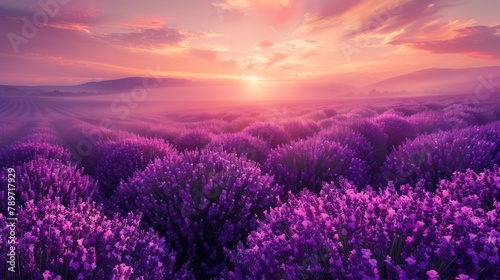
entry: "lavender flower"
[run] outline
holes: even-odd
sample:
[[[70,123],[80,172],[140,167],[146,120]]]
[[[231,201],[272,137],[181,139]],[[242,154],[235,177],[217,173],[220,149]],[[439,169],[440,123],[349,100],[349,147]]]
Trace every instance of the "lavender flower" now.
[[[499,221],[500,203],[496,202],[493,209],[487,213],[480,208],[471,208],[448,196],[435,195],[424,190],[423,184],[418,184],[415,188],[405,185],[402,189],[402,195],[398,195],[392,184],[377,193],[368,188],[362,191],[356,191],[356,186],[342,179],[340,185],[326,184],[318,197],[307,190],[296,196],[292,195],[287,203],[271,210],[248,237],[245,246],[242,242],[233,250],[227,250],[235,267],[234,271],[226,274],[238,279],[423,279],[430,277],[453,280],[459,274],[462,280],[470,277],[476,279],[500,277],[500,259],[498,255],[500,231]]]
[[[151,139],[138,138],[119,142],[111,142],[101,145],[98,149],[98,153],[102,155],[101,159],[96,168],[95,177],[99,182],[100,192],[105,198],[109,198],[115,191],[121,180],[127,180],[134,172],[144,170],[148,164],[152,162],[156,159],[161,159],[168,157],[175,156],[177,153],[174,148],[162,140],[156,139]]]
[[[351,129],[345,126],[335,126],[329,129],[323,130],[318,136],[318,138],[334,142],[337,142],[348,147],[354,152],[356,157],[366,162],[370,166],[374,166],[376,161],[375,151],[372,145],[363,135],[358,132]]]
[[[380,127],[373,123],[367,120],[351,120],[345,123],[348,127],[356,131],[365,137],[371,144],[375,150],[375,157],[377,161],[377,164],[381,164],[385,159],[387,152],[387,148],[388,136],[384,133]]]
[[[240,132],[247,127],[257,122],[257,119],[256,119],[252,117],[239,117],[229,123],[232,125],[233,129],[233,131],[238,132]]]
[[[262,174],[256,163],[240,159],[234,154],[229,154],[204,151],[200,152],[188,152],[176,159],[156,162],[150,165],[142,172],[138,172],[127,182],[122,182],[114,199],[122,209],[137,209],[144,214],[146,222],[167,238],[173,248],[179,252],[179,260],[190,261],[197,277],[215,276],[226,266],[226,257],[223,251],[224,246],[230,248],[247,235],[256,225],[256,218],[264,211],[278,202],[276,197],[282,193],[281,188],[274,184],[272,177]]]
[[[311,120],[301,119],[289,119],[282,121],[282,126],[291,137],[292,140],[306,139],[314,135],[320,131],[320,126],[315,122]]]
[[[183,133],[179,136],[173,141],[173,145],[181,152],[186,150],[190,151],[203,148],[209,144],[213,140],[214,136],[213,134],[205,130],[199,129],[193,129],[195,130],[190,130]]]
[[[443,180],[438,184],[437,193],[444,197],[448,197],[459,202],[465,206],[476,208],[481,208],[487,212],[493,210],[495,202],[500,202],[500,170],[497,164],[492,170],[486,169],[482,172],[478,174],[472,170],[468,169],[465,173],[455,172],[450,180]]]
[[[279,145],[285,144],[291,141],[291,137],[289,133],[282,127],[276,124],[267,122],[261,122],[259,123],[255,123],[244,129],[243,132],[253,136],[262,140],[268,144],[271,148],[275,148]]]
[[[365,162],[357,158],[351,149],[336,142],[314,138],[307,140],[303,140],[280,147],[270,153],[264,165],[263,169],[271,175],[273,175],[278,183],[285,186],[286,190],[290,190],[295,194],[306,188],[318,194],[321,189],[322,182],[337,181],[340,176],[343,176],[357,182],[361,185],[366,184],[368,168]]]
[[[53,199],[58,198],[61,204],[67,205],[79,198],[90,202],[97,190],[97,183],[90,177],[83,174],[83,170],[71,165],[68,165],[59,160],[41,158],[13,167],[16,171],[16,180],[14,185],[16,186],[16,205],[21,206],[31,199],[37,202],[45,198]],[[0,181],[2,185],[7,186],[8,182],[7,170],[4,170],[0,177]],[[0,205],[2,212],[7,210],[7,200],[1,200]],[[6,197],[6,191],[0,191],[1,197]]]
[[[455,171],[464,172],[469,168],[475,171],[480,171],[486,168],[492,167],[494,162],[499,163],[500,141],[498,137],[500,134],[500,123],[494,123],[494,124],[482,127],[474,127],[465,129],[446,132],[440,132],[432,134],[420,136],[414,140],[405,143],[387,157],[387,159],[382,168],[386,180],[392,180],[397,185],[408,183],[415,183],[422,179],[426,180],[427,189],[434,190],[437,183],[442,179],[448,179]]]
[[[374,118],[373,122],[379,126],[382,130],[388,137],[387,144],[388,148],[395,148],[408,139],[414,139],[417,135],[417,129],[414,124],[410,122],[403,117],[395,115],[385,114]]]
[[[110,220],[101,215],[98,208],[91,204],[80,201],[64,207],[57,198],[53,201],[49,200],[39,201],[36,205],[30,200],[18,211],[17,234],[18,238],[17,242],[18,254],[16,261],[20,266],[16,272],[15,277],[22,279],[40,279],[44,277],[50,279],[108,279],[112,276],[128,274],[138,278],[143,277],[158,279],[174,279],[179,278],[174,269],[176,254],[167,247],[163,238],[159,238],[152,230],[146,231],[140,229],[140,216],[129,215],[123,219],[117,215]],[[9,228],[5,226],[5,217],[0,215],[0,232],[3,236]],[[0,271],[4,276],[6,265],[1,265]],[[179,269],[184,273],[186,268]],[[7,248],[0,248],[2,252]]]
[[[48,159],[55,159],[60,160],[66,163],[74,162],[75,160],[70,153],[62,147],[44,143],[42,142],[17,142],[13,144],[8,146],[0,151],[0,160],[7,166],[17,165],[41,158]]]
[[[244,155],[247,159],[252,160],[256,162],[261,163],[265,160],[269,151],[268,145],[263,141],[259,139],[249,135],[242,133],[238,133],[236,134],[228,134],[222,135],[215,139],[212,143],[207,146],[207,149],[214,151],[222,152],[224,151],[229,152],[233,152],[240,156]]]

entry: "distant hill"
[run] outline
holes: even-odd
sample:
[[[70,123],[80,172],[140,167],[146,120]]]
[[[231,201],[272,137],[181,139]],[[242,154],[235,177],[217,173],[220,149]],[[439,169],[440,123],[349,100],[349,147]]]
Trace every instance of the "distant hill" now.
[[[121,92],[131,90],[137,87],[154,87],[158,88],[175,87],[184,87],[200,85],[202,83],[185,79],[163,78],[156,79],[140,77],[128,77],[128,78],[90,82],[73,86],[14,86],[0,85],[0,92],[15,94],[40,95],[64,95],[61,93],[73,93],[81,95],[90,95],[106,93]]]
[[[436,68],[426,69],[398,76],[381,81],[365,87],[363,89],[366,93],[373,90],[380,91],[407,91],[412,92],[416,91],[431,92],[437,92],[453,94],[462,93],[474,93],[477,87],[481,85],[483,80],[489,80],[489,76],[493,75],[493,81],[500,82],[500,66],[492,67],[470,68],[460,69],[448,69]]]
[[[152,78],[136,77],[130,77],[121,79],[100,81],[96,82],[88,82],[74,87],[76,87],[82,90],[89,91],[95,91],[114,92],[121,91],[130,90],[136,87],[151,87],[155,85],[159,88],[168,87],[174,87],[193,86],[199,84],[199,83],[190,80],[182,79],[164,78],[156,79]]]
[[[367,95],[372,96],[440,95],[447,94],[467,94],[474,93],[478,87],[493,86],[496,92],[500,92],[500,66],[457,69],[431,68],[389,78],[361,88],[342,83],[306,81],[297,84],[285,85],[277,87],[282,92],[278,95],[283,99],[290,98],[311,98],[316,99],[320,98],[327,99],[335,97],[346,97]],[[220,86],[247,87],[249,84],[239,81],[221,81],[201,82],[184,79],[162,78],[156,80],[142,77],[128,77],[128,78],[90,82],[73,86],[0,86],[0,93],[14,94],[58,96],[93,95],[129,91],[133,88],[157,84],[158,88],[178,87],[213,86]],[[493,85],[486,85],[491,78]]]

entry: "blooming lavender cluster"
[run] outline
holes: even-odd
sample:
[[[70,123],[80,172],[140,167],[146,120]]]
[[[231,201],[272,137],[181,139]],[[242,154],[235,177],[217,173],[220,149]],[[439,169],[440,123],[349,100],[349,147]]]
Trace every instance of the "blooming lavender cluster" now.
[[[84,201],[91,201],[97,191],[97,184],[94,179],[87,175],[83,175],[83,170],[72,165],[68,165],[59,160],[40,158],[14,167],[17,175],[15,179],[16,193],[16,205],[21,206],[33,199],[35,203],[46,198],[50,199],[54,199],[58,198],[60,203],[64,205],[68,205],[73,201],[80,199]],[[0,182],[3,186],[7,186],[8,182],[8,174],[6,169],[0,176]],[[3,199],[0,202],[0,212],[7,211],[7,200]],[[1,190],[0,195],[6,198],[6,191]]]
[[[307,140],[303,140],[284,145],[276,149],[271,151],[266,161],[263,165],[264,170],[275,177],[276,182],[284,186],[287,191],[292,191],[292,193],[297,193],[306,188],[316,193],[320,191],[323,182],[337,181],[341,175],[355,182],[361,186],[366,185],[368,177],[368,172],[369,168],[365,162],[356,157],[356,153],[348,147],[336,142],[320,139],[322,138],[314,138]]]
[[[262,140],[268,144],[271,148],[275,148],[280,145],[288,143],[291,141],[291,137],[289,133],[281,126],[277,124],[269,122],[258,122],[260,123],[255,123],[249,126],[243,130],[243,132],[253,136]]]
[[[165,143],[163,140],[155,139],[136,138],[119,142],[108,142],[98,147],[98,153],[102,155],[95,171],[95,177],[99,182],[100,192],[105,198],[109,198],[115,191],[121,180],[126,180],[137,171],[141,171],[145,169],[147,165],[157,159],[162,159],[174,156],[178,153],[171,145]]]
[[[389,149],[397,147],[407,139],[414,139],[417,135],[417,130],[416,126],[405,118],[401,116],[394,114],[390,114],[386,113],[386,114],[378,116],[373,119],[373,122],[378,125],[381,129],[387,136],[387,145]]]
[[[54,159],[62,161],[66,163],[70,163],[75,161],[73,155],[63,147],[56,145],[49,144],[42,142],[17,142],[0,150],[0,161],[6,165],[4,166],[9,166],[16,165],[42,158],[49,159]]]
[[[448,197],[461,203],[465,206],[473,208],[480,208],[487,212],[495,209],[495,203],[500,202],[500,170],[497,164],[492,170],[486,169],[479,174],[469,169],[465,173],[455,172],[450,180],[443,180],[440,182],[436,191],[443,197]]]
[[[385,159],[387,152],[388,141],[388,137],[379,126],[368,120],[364,119],[353,119],[355,120],[350,120],[345,123],[348,127],[359,133],[367,139],[374,148],[375,157],[378,164],[382,163]]]
[[[211,143],[206,148],[213,151],[222,152],[228,152],[235,153],[239,156],[245,156],[247,160],[252,160],[258,163],[262,163],[266,159],[269,152],[269,146],[263,141],[257,138],[244,133],[237,133],[233,134],[226,134],[219,136]]]
[[[372,100],[353,108],[350,102],[340,101],[332,107],[323,103],[309,106],[291,102],[278,110],[267,107],[187,113],[175,112],[118,119],[91,118],[47,120],[17,120],[0,124],[0,165],[13,168],[16,174],[17,250],[16,265],[20,269],[13,274],[0,264],[0,278],[39,279],[433,279],[500,279],[500,168],[500,141],[499,102],[493,96],[484,104],[464,104],[462,97],[449,97],[406,100]],[[6,216],[7,200],[0,199],[0,236],[11,234]],[[5,242],[0,247],[0,263],[5,264],[9,248]],[[0,170],[0,184],[8,185],[8,171]]]
[[[202,151],[186,153],[178,158],[156,162],[150,165],[142,172],[138,172],[127,182],[122,182],[113,201],[119,202],[121,209],[136,209],[144,214],[145,221],[167,239],[173,249],[177,249],[180,261],[189,261],[197,277],[216,276],[227,264],[227,258],[223,250],[225,246],[230,248],[245,237],[256,225],[257,217],[270,207],[276,205],[278,201],[276,197],[282,193],[281,187],[275,184],[270,176],[262,175],[257,163],[238,158],[235,154]]]
[[[494,163],[500,163],[500,123],[498,122],[486,126],[469,128],[444,132],[439,132],[427,135],[422,135],[413,140],[406,142],[388,156],[382,168],[383,173],[387,181],[393,181],[397,186],[408,183],[414,184],[420,180],[426,180],[426,187],[431,190],[435,189],[438,182],[442,179],[447,179],[456,171],[463,172],[469,168],[476,171],[480,171],[485,168],[491,168]]]
[[[209,144],[213,140],[214,136],[211,132],[203,129],[193,129],[185,132],[180,135],[173,141],[173,145],[177,148],[177,150],[182,152],[187,150],[188,151],[192,151],[198,149],[202,149]]]
[[[112,219],[108,219],[100,214],[99,208],[95,207],[94,203],[88,203],[78,200],[68,206],[63,206],[57,198],[53,200],[42,200],[35,204],[31,199],[18,212],[17,229],[18,237],[16,245],[19,253],[16,260],[20,266],[13,276],[19,279],[125,279],[130,277],[148,279],[193,279],[189,271],[184,267],[177,268],[175,263],[176,255],[165,243],[164,239],[159,237],[151,230],[145,231],[140,228],[140,216],[129,214],[126,218],[122,218],[117,215]],[[0,214],[0,234],[4,237],[9,229],[5,217]],[[6,249],[6,243],[2,243],[0,247],[2,263],[5,263]],[[0,268],[1,275],[6,275],[6,268],[3,264]]]
[[[40,142],[49,144],[54,145],[63,145],[62,139],[58,136],[56,131],[52,127],[50,123],[37,123],[34,127],[28,130],[25,135],[19,138],[18,142]]]
[[[417,279],[495,279],[500,277],[500,201],[495,201],[490,211],[455,200],[453,196],[446,193],[436,194],[425,191],[422,183],[414,187],[404,185],[400,196],[392,184],[377,193],[369,189],[357,191],[355,186],[346,181],[341,181],[338,187],[332,184],[326,184],[318,197],[307,190],[296,196],[292,196],[286,205],[272,209],[259,224],[258,228],[249,235],[246,245],[240,243],[236,249],[228,252],[236,269],[227,275],[237,279]],[[472,194],[461,199],[475,198]],[[460,186],[461,191],[467,191]]]
[[[282,121],[282,125],[285,130],[290,136],[292,140],[306,139],[314,135],[320,131],[320,126],[315,122],[311,120],[303,119],[299,119],[289,119]]]
[[[353,130],[350,127],[338,125],[329,129],[324,130],[317,136],[321,139],[330,141],[337,142],[348,147],[354,152],[356,157],[366,162],[370,166],[374,166],[376,163],[376,158],[375,151],[372,145],[365,136],[358,132]]]

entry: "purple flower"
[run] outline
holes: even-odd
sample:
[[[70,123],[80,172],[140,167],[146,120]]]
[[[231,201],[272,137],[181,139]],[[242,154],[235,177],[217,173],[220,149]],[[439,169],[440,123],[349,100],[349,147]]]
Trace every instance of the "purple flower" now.
[[[7,166],[17,165],[41,158],[44,159],[55,159],[63,161],[65,163],[70,163],[75,161],[71,153],[64,149],[63,147],[44,143],[42,142],[17,142],[13,144],[6,147],[0,151],[0,160]]]
[[[282,126],[291,137],[292,140],[306,139],[314,135],[320,131],[320,126],[315,122],[311,120],[301,119],[288,119],[282,121]]]
[[[79,198],[85,201],[91,201],[97,190],[97,184],[91,177],[83,174],[83,170],[71,165],[68,165],[59,160],[41,158],[14,167],[16,172],[15,185],[16,189],[15,191],[17,200],[15,205],[21,206],[31,199],[37,202],[45,198],[54,199],[58,197],[61,204],[68,205]],[[0,182],[6,187],[8,183],[7,169],[0,175]],[[1,200],[0,205],[2,212],[7,210],[7,200]],[[6,191],[0,191],[1,197],[6,197]]]
[[[414,184],[420,180],[426,180],[427,189],[434,190],[437,184],[442,179],[448,179],[455,171],[464,172],[469,168],[475,171],[480,171],[486,168],[492,167],[494,162],[499,163],[500,159],[499,153],[500,149],[500,141],[498,137],[500,134],[500,122],[482,127],[473,127],[465,129],[443,132],[420,136],[413,140],[406,142],[388,156],[382,168],[386,180],[392,180],[397,185],[409,183]]]
[[[414,139],[417,135],[417,130],[416,126],[409,121],[403,117],[392,114],[385,114],[375,117],[373,120],[374,123],[379,126],[384,133],[388,136],[387,145],[389,149],[395,148],[408,139]]]
[[[375,151],[371,143],[360,133],[349,128],[345,126],[335,126],[329,129],[323,130],[318,136],[318,138],[334,142],[337,142],[348,147],[354,152],[356,157],[364,161],[371,166],[375,165],[376,159]]]
[[[193,129],[183,133],[179,136],[173,141],[173,145],[177,148],[178,151],[190,151],[203,148],[209,144],[213,140],[214,136],[213,134],[205,130],[201,129]]]
[[[310,279],[423,279],[427,277],[453,279],[459,274],[477,279],[500,277],[500,259],[498,255],[500,247],[500,207],[500,202],[495,202],[491,211],[466,206],[449,195],[443,196],[425,191],[423,183],[413,187],[404,185],[400,196],[392,184],[376,193],[370,188],[359,192],[354,185],[342,179],[339,185],[325,184],[318,196],[306,190],[296,196],[291,195],[287,203],[269,211],[247,238],[246,243],[241,243],[233,250],[227,250],[235,267],[233,272],[225,275],[234,275],[241,279]]]
[[[307,140],[303,140],[279,147],[271,152],[263,166],[264,171],[275,177],[276,182],[284,186],[293,193],[297,193],[306,188],[316,193],[320,191],[323,182],[338,181],[339,177],[343,176],[358,183],[361,186],[365,184],[368,178],[367,174],[368,170],[366,163],[356,157],[355,152],[348,147],[335,142],[314,138]]]
[[[282,127],[276,124],[267,122],[261,122],[259,123],[255,123],[244,129],[243,132],[253,136],[262,140],[268,144],[271,148],[275,148],[279,145],[285,144],[291,141],[291,137],[289,133]]]
[[[117,215],[112,219],[105,218],[94,205],[80,200],[68,206],[63,206],[58,199],[53,200],[41,200],[35,205],[31,200],[18,210],[16,229],[18,238],[17,242],[18,254],[16,262],[21,265],[16,272],[16,278],[25,279],[39,279],[43,276],[52,279],[73,279],[77,278],[88,279],[108,279],[115,275],[130,274],[135,277],[143,277],[159,279],[174,279],[178,278],[174,269],[176,254],[165,245],[164,239],[159,237],[151,230],[145,231],[140,228],[140,216],[129,215],[124,219]],[[5,217],[0,215],[0,233],[4,234],[7,230]],[[0,270],[4,276],[6,266],[2,265]],[[0,248],[4,254],[6,248]]]
[[[239,117],[231,121],[230,125],[234,128],[232,129],[236,132],[240,132],[241,131],[252,124],[257,122],[257,119],[252,117],[248,117],[242,116],[243,117]]]
[[[144,170],[148,164],[152,162],[156,159],[162,159],[174,156],[178,153],[171,145],[167,144],[162,140],[156,139],[151,139],[138,138],[119,142],[109,142],[98,147],[98,153],[102,155],[96,168],[95,177],[99,182],[100,192],[106,199],[114,193],[121,180],[127,180],[134,172]]]
[[[213,151],[222,152],[231,152],[235,153],[239,156],[245,155],[246,159],[252,160],[256,162],[261,163],[265,160],[268,154],[269,150],[269,146],[263,141],[247,134],[241,133],[235,134],[225,134],[218,137],[210,144],[206,148]]]
[[[142,172],[138,172],[127,182],[122,182],[114,199],[122,209],[136,209],[144,214],[145,221],[168,239],[172,247],[178,251],[180,260],[189,260],[195,272],[199,277],[218,274],[226,266],[226,257],[223,251],[224,246],[230,248],[243,238],[255,227],[257,218],[265,210],[279,202],[277,198],[282,192],[281,187],[274,184],[272,177],[262,174],[257,164],[237,157],[235,154],[203,151],[199,152],[188,152],[178,158],[164,161],[157,161],[149,166]]]
[[[481,208],[485,211],[490,211],[494,209],[495,202],[500,202],[500,171],[498,165],[495,165],[492,171],[487,169],[478,174],[472,170],[468,169],[465,173],[455,172],[450,180],[443,180],[438,184],[437,193],[444,197],[448,197],[461,203],[466,206],[477,208]]]

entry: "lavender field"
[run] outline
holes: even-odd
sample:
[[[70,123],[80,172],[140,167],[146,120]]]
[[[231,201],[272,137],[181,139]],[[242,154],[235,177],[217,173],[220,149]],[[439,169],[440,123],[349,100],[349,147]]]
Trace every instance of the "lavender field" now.
[[[495,279],[500,279],[500,98],[493,96],[483,102],[470,103],[468,96],[350,99],[326,101],[207,104],[160,102],[143,103],[126,117],[111,112],[106,97],[79,100],[51,97],[11,97],[1,97],[0,152],[1,171],[0,232],[1,237],[12,236],[11,218],[13,208],[17,219],[15,227],[16,255],[10,258],[11,244],[0,243],[0,278],[11,279]],[[8,271],[14,262],[15,272]]]

